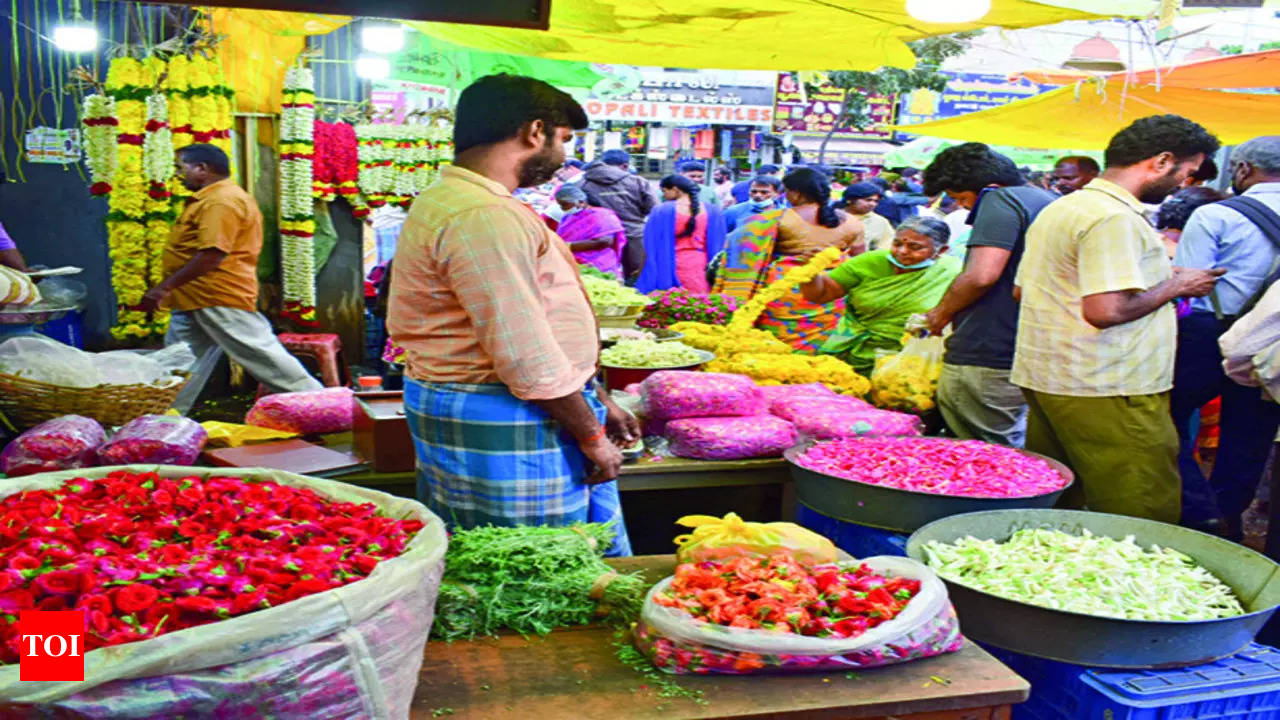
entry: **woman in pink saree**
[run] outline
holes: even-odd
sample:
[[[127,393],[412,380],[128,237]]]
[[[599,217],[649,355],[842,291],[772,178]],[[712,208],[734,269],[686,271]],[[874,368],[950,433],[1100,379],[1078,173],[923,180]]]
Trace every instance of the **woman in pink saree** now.
[[[614,211],[606,208],[590,206],[585,191],[573,184],[566,184],[556,192],[555,199],[565,212],[557,229],[557,233],[569,246],[579,264],[590,265],[601,271],[621,278],[623,274],[621,259],[627,240],[624,228]]]

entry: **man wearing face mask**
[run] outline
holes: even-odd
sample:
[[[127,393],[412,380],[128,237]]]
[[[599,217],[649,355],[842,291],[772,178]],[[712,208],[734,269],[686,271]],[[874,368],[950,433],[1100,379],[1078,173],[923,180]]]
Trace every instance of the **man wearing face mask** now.
[[[416,198],[404,226],[393,270],[388,325],[392,340],[407,351],[404,405],[417,456],[419,498],[453,526],[567,525],[580,522],[612,522],[616,533],[610,555],[631,554],[615,481],[623,460],[617,443],[628,447],[640,436],[636,419],[618,407],[594,381],[598,358],[598,329],[569,248],[512,194],[513,189],[545,183],[564,162],[564,143],[588,124],[584,110],[568,95],[534,78],[506,75],[484,76],[461,93],[456,110],[454,163],[442,170],[440,180]]]
[[[1160,203],[1220,147],[1217,139],[1196,123],[1176,115],[1143,117],[1113,137],[1105,153],[1106,170],[1084,188],[1045,207],[1029,229],[1014,285],[1021,304],[1011,382],[1024,389],[1029,408],[1026,448],[1057,459],[1072,468],[1077,478],[1064,500],[1093,510],[1177,523],[1181,501],[1177,460],[1178,434],[1169,415],[1169,392],[1173,383],[1177,324],[1173,299],[1208,295],[1224,271],[1172,268],[1160,236],[1144,217],[1142,203]]]
[[[1280,149],[1280,136],[1264,136],[1245,142],[1233,151],[1229,165],[1235,197],[1200,207],[1188,219],[1178,244],[1173,264],[1191,268],[1222,268],[1227,272],[1209,297],[1192,299],[1189,314],[1180,318],[1171,411],[1181,439],[1179,463],[1183,485],[1184,524],[1219,533],[1237,541],[1242,538],[1241,515],[1251,501],[1280,419],[1280,405],[1263,399],[1257,389],[1240,386],[1224,375],[1218,338],[1253,307],[1280,274]],[[1190,433],[1190,420],[1196,409],[1218,396],[1222,397],[1220,446],[1211,477],[1207,481],[1194,457],[1196,437]]]
[[[844,189],[841,206],[848,212],[862,221],[865,227],[865,240],[868,251],[888,248],[894,237],[894,227],[882,216],[874,212],[882,197],[881,188],[870,182],[858,182]]]
[[[732,205],[723,214],[727,233],[731,233],[738,227],[745,223],[750,217],[774,208],[782,191],[782,184],[780,179],[767,175],[762,175],[754,178],[751,182],[748,201]]]

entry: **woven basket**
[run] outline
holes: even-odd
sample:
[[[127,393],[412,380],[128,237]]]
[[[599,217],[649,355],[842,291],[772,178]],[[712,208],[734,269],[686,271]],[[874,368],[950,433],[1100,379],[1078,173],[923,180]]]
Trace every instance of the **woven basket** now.
[[[80,415],[94,419],[106,426],[120,426],[142,415],[164,413],[174,402],[186,382],[186,374],[182,373],[184,380],[167,388],[149,385],[103,385],[91,388],[72,388],[35,381],[13,375],[0,373],[0,413],[18,430],[24,430],[47,420],[70,414]]]

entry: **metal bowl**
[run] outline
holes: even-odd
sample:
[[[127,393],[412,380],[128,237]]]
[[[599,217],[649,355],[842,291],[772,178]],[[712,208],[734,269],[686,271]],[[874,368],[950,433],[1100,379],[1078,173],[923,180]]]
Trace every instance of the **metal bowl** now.
[[[654,334],[656,342],[668,342],[679,341],[685,337],[684,333],[665,328],[649,329],[648,331]]]
[[[620,305],[616,306],[593,306],[594,314],[599,318],[622,319],[639,317],[643,312],[646,305]]]
[[[1151,621],[1108,618],[1040,607],[1001,597],[946,580],[952,602],[957,609],[965,636],[1019,653],[1081,665],[1123,668],[1152,668],[1196,665],[1234,654],[1251,641],[1280,605],[1280,565],[1250,549],[1214,536],[1156,521],[1110,514],[1064,510],[1023,510],[977,512],[939,520],[916,531],[907,544],[908,557],[924,562],[922,547],[930,541],[949,542],[969,536],[981,539],[1006,540],[1015,531],[1028,528],[1047,528],[1076,534],[1085,528],[1094,534],[1120,538],[1131,534],[1141,546],[1159,545],[1185,553],[1229,586],[1249,613],[1231,618],[1195,621]]]
[[[613,390],[621,390],[629,385],[642,382],[651,374],[664,370],[696,370],[704,364],[716,359],[714,353],[700,350],[696,350],[700,357],[696,362],[680,366],[639,368],[631,367],[611,366],[605,363],[601,363],[606,389]]]
[[[75,307],[53,308],[37,304],[30,306],[22,306],[10,305],[0,306],[0,325],[7,324],[39,324],[64,317],[68,313],[74,311]]]
[[[965,513],[1023,508],[1052,508],[1062,494],[1075,480],[1072,471],[1060,462],[1028,451],[1018,450],[1023,454],[1046,462],[1068,482],[1060,489],[1043,495],[1015,498],[979,498],[929,493],[882,486],[820,473],[800,465],[797,459],[815,444],[811,439],[785,451],[784,456],[789,463],[798,499],[804,505],[826,516],[855,524],[909,534],[923,526],[942,518]]]

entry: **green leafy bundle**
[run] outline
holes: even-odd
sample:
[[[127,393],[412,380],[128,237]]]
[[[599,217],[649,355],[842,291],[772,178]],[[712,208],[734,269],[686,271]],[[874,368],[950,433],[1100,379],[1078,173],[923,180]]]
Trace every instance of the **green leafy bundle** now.
[[[615,532],[610,524],[580,524],[568,527],[533,526],[510,528],[486,527],[456,532],[450,539],[444,580],[438,598],[432,636],[444,640],[469,639],[507,629],[526,634],[546,634],[558,627],[587,624],[599,621],[622,625],[630,623],[639,613],[648,585],[638,574],[617,574],[601,558],[612,541]]]

